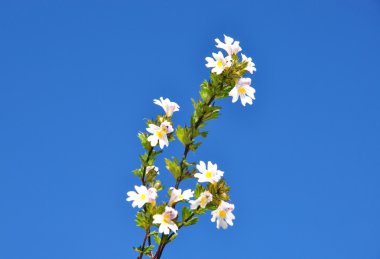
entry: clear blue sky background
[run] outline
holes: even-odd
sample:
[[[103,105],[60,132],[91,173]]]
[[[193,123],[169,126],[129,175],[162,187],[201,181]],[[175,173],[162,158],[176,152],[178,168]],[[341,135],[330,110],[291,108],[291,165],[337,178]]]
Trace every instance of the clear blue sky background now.
[[[181,112],[174,115],[176,123],[186,123],[192,111],[190,98],[197,95],[200,84],[210,71],[204,67],[204,58],[215,50],[213,40],[225,33],[241,41],[244,53],[253,57],[258,69],[253,78],[258,97],[252,108],[230,103],[230,99],[221,102],[223,109],[221,118],[209,124],[210,136],[192,160],[212,160],[219,164],[232,188],[232,199],[236,206],[236,225],[226,231],[217,230],[205,214],[197,227],[182,230],[174,245],[168,246],[166,258],[181,258],[324,259],[380,259],[380,253],[380,101],[380,0],[259,1],[99,1],[13,1],[0,2],[0,259],[100,259],[135,258],[131,246],[141,243],[143,232],[135,227],[133,218],[136,211],[125,201],[126,193],[138,182],[130,172],[139,166],[138,155],[142,152],[135,134],[146,126],[143,119],[162,111],[151,100],[161,96],[172,98],[181,105]],[[166,155],[174,155],[183,152],[180,144],[172,144]],[[159,162],[166,185],[173,184],[169,174]]]

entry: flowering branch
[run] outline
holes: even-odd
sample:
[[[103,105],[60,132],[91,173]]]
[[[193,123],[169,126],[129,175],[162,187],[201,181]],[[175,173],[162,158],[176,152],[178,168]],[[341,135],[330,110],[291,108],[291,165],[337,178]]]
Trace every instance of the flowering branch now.
[[[166,114],[157,116],[156,120],[147,120],[147,133],[139,133],[138,136],[146,152],[140,156],[141,165],[139,169],[134,170],[134,174],[140,178],[141,186],[135,186],[135,191],[129,191],[127,201],[132,201],[132,206],[142,209],[136,214],[136,224],[145,230],[145,235],[141,246],[133,248],[139,253],[140,259],[145,255],[151,258],[160,259],[167,244],[174,240],[179,229],[196,224],[198,220],[198,216],[210,209],[212,217],[211,221],[216,223],[217,228],[227,229],[228,225],[232,226],[235,217],[232,213],[234,205],[228,202],[230,198],[229,193],[230,188],[223,178],[224,172],[218,169],[217,165],[210,161],[206,163],[202,161],[198,163],[187,161],[187,157],[190,151],[195,152],[202,143],[196,140],[200,137],[207,138],[208,132],[203,129],[209,121],[218,118],[221,107],[214,105],[217,100],[232,96],[232,102],[236,102],[240,98],[242,105],[253,104],[255,90],[250,85],[252,79],[242,77],[247,72],[253,73],[257,69],[251,59],[242,54],[240,60],[237,54],[241,51],[240,43],[225,35],[223,42],[216,38],[217,47],[226,51],[226,56],[220,51],[206,58],[206,67],[212,68],[210,78],[201,84],[200,97],[197,101],[192,100],[194,111],[191,117],[189,126],[173,128],[172,114],[180,109],[178,104],[167,99],[155,99],[154,103],[162,107]],[[174,131],[177,138],[184,146],[184,151],[180,161],[175,156],[171,159],[165,158],[166,169],[174,176],[175,186],[168,189],[169,200],[156,205],[157,193],[163,189],[161,182],[156,178],[160,170],[154,165],[157,155],[162,153],[163,148],[168,146],[170,141],[174,141]],[[198,179],[194,189],[183,190],[179,189],[181,183],[187,179]],[[152,236],[159,247],[153,252],[154,247],[151,243]],[[176,206],[182,204],[180,217]],[[157,227],[159,231],[151,231],[151,227]],[[193,196],[196,200],[190,200]]]

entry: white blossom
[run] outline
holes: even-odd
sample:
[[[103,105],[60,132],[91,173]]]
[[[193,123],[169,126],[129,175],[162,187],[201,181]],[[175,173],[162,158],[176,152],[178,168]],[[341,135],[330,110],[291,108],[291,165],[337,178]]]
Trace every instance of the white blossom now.
[[[175,234],[178,229],[178,227],[173,220],[177,217],[178,213],[176,210],[170,207],[166,206],[165,208],[165,212],[162,214],[157,214],[153,216],[153,224],[160,224],[159,228],[159,232],[168,235],[171,229]]]
[[[196,178],[198,178],[198,182],[202,183],[203,182],[207,182],[214,183],[218,182],[221,178],[223,176],[224,172],[217,169],[217,164],[212,164],[209,160],[206,168],[206,164],[202,161],[200,161],[200,163],[196,166],[197,170],[201,173],[197,173],[193,176]]]
[[[211,212],[212,216],[211,221],[214,222],[216,221],[216,226],[218,230],[221,226],[224,230],[225,229],[229,226],[227,225],[233,226],[233,221],[236,217],[231,213],[234,209],[234,205],[223,201],[222,200],[219,206],[216,210],[215,210]]]
[[[251,84],[251,78],[240,78],[233,89],[229,92],[229,96],[232,96],[232,102],[234,103],[240,98],[242,104],[244,107],[247,103],[251,105],[252,105],[252,100],[256,99],[255,98],[254,93],[255,93],[255,89],[249,85]]]
[[[205,191],[200,194],[200,196],[195,200],[193,200],[189,201],[191,205],[190,206],[191,209],[194,210],[198,208],[200,206],[201,208],[205,208],[208,203],[212,201],[212,194],[210,192],[206,191]]]
[[[126,200],[129,201],[133,201],[132,206],[132,207],[136,207],[137,206],[139,208],[143,207],[146,203],[150,203],[155,204],[155,201],[157,197],[157,191],[155,188],[151,188],[147,189],[147,187],[143,185],[139,186],[135,186],[136,193],[135,191],[130,191],[126,194],[129,196]]]
[[[234,39],[228,36],[224,35],[224,43],[222,42],[217,38],[215,41],[217,43],[216,47],[219,48],[223,49],[230,55],[236,54],[240,51],[242,50],[239,44],[241,43],[238,41],[234,41]]]
[[[174,131],[172,125],[171,127],[171,123],[165,120],[166,121],[162,122],[160,126],[158,126],[154,124],[149,124],[149,128],[145,129],[151,134],[153,134],[149,136],[147,140],[150,142],[151,146],[155,146],[159,143],[160,148],[163,149],[164,146],[168,146],[169,144],[168,137],[167,139],[167,134],[168,134]]]
[[[231,58],[230,56],[224,57],[222,53],[222,52],[219,51],[218,53],[212,53],[213,58],[209,57],[207,57],[205,58],[208,63],[207,62],[206,67],[211,68],[212,68],[211,72],[218,74],[218,75],[222,73],[223,72],[225,68],[230,67],[232,63]]]
[[[176,189],[172,187],[171,190],[171,196],[168,205],[170,206],[175,203],[179,201],[186,200],[188,200],[193,197],[194,192],[190,189],[188,189],[182,192],[182,190],[180,189]]]
[[[256,72],[256,69],[255,65],[252,61],[252,58],[251,57],[247,58],[244,54],[240,54],[242,55],[242,62],[247,62],[247,66],[246,66],[245,70],[251,73],[252,75],[255,70]]]
[[[161,106],[164,110],[166,114],[167,117],[171,117],[173,113],[174,112],[179,111],[180,106],[176,103],[175,102],[171,102],[168,98],[164,99],[162,98],[164,97],[160,97],[160,99],[154,99],[154,104]]]

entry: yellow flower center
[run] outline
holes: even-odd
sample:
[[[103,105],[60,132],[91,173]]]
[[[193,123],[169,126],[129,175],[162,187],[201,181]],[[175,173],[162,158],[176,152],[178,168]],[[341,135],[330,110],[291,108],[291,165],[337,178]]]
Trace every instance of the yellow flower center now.
[[[238,89],[238,93],[241,94],[245,94],[246,93],[246,89],[243,87],[239,87]]]
[[[205,205],[207,201],[207,198],[206,197],[202,197],[201,200],[201,205]]]
[[[179,195],[178,198],[179,201],[184,199],[183,195]]]
[[[170,214],[165,214],[163,217],[163,222],[167,223],[168,225],[171,221]]]
[[[227,214],[226,211],[222,210],[220,210],[219,213],[219,217],[224,218],[225,218]]]
[[[142,200],[146,200],[146,198],[147,198],[145,194],[140,194],[140,199]]]
[[[162,138],[164,134],[162,131],[163,130],[159,130],[155,132],[157,133],[156,134],[158,138]]]
[[[155,134],[156,134],[158,138],[162,138],[166,133],[167,135],[168,129],[166,126],[162,126],[160,129],[155,132]]]
[[[212,176],[212,172],[208,171],[206,171],[205,176],[207,178],[211,178]]]
[[[220,60],[216,62],[217,67],[222,68],[223,66],[223,62]]]

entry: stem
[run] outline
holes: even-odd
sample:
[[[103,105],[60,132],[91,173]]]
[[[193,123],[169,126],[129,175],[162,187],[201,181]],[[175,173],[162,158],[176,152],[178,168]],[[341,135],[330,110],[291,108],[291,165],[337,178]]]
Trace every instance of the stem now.
[[[158,259],[162,257],[161,256],[163,252],[164,249],[168,243],[169,242],[164,242],[161,247],[161,243],[159,248],[158,248],[156,256],[155,255],[154,259]],[[193,212],[189,217],[185,219],[185,221],[181,223],[178,227],[178,229],[180,229],[184,226],[184,222],[186,222],[192,218],[192,217],[196,215]],[[170,239],[174,234],[175,233],[171,233],[168,237],[167,240],[171,240]]]
[[[190,150],[190,146],[194,141],[194,139],[193,132],[198,129],[201,124],[206,113],[205,111],[198,119],[195,123],[196,124],[191,123],[191,134],[190,138],[191,140],[190,144],[185,144],[185,148],[180,164],[181,173],[177,180],[176,181],[175,187],[177,190],[180,184],[183,179],[182,178],[185,168],[184,164],[186,160],[188,154]],[[156,259],[160,259],[162,255],[164,249],[170,239],[174,234],[175,233],[171,233],[168,237],[166,242],[165,240],[165,236],[167,235],[162,234],[161,237],[161,241],[154,257],[152,258]],[[213,103],[217,95],[216,91],[214,93],[206,103],[207,106],[214,105]],[[224,85],[224,81],[225,77],[223,77],[222,81],[221,79],[220,89],[222,89]],[[191,219],[195,214],[193,212],[184,222],[185,222]],[[178,226],[179,229],[183,227],[184,223],[183,222]]]
[[[193,130],[191,132],[191,143],[185,145],[185,149],[180,163],[181,173],[180,177],[179,177],[176,182],[175,187],[177,190],[182,180],[182,176],[185,168],[184,163],[190,150],[190,146],[193,142],[194,141],[193,132],[192,134]],[[165,242],[164,239],[165,236],[162,233],[161,237],[161,241],[154,258],[159,259],[160,258],[165,247],[168,242]],[[203,121],[203,118],[205,114],[204,112],[198,119],[195,123],[194,125],[191,125],[192,129],[196,130],[200,126]],[[213,101],[214,101],[216,96],[214,94],[206,104],[207,106],[211,105]],[[184,221],[187,221],[191,219],[195,214],[193,213]],[[171,233],[166,240],[170,240],[170,239],[174,234],[175,233]],[[183,227],[183,223],[181,223],[179,227],[179,228]]]
[[[190,150],[190,146],[192,143],[194,139],[192,138],[194,138],[192,132],[194,131],[191,131],[191,143],[185,145],[185,149],[180,163],[181,173],[180,177],[177,179],[176,183],[175,188],[178,189],[180,182],[181,184],[183,171],[185,169],[184,164],[185,161]],[[195,124],[195,125],[191,127],[196,130],[201,124],[205,113],[203,113],[199,118]],[[215,96],[214,94],[206,104],[208,106],[215,100]]]
[[[147,184],[145,182],[146,169],[146,165],[145,165],[143,167],[143,174],[141,180],[143,185]],[[146,164],[149,160],[151,155],[152,155],[153,151],[153,147],[151,147],[148,153],[148,155],[145,161],[145,164]]]
[[[144,238],[143,243],[141,247],[141,251],[139,256],[138,259],[142,259],[143,255],[143,251],[145,247],[146,242],[149,234],[149,230],[147,230]]]
[[[145,161],[145,165],[143,167],[143,174],[141,179],[142,183],[145,187],[146,183],[145,182],[146,168],[146,164],[149,160],[153,152],[153,148],[152,146],[148,152],[148,153],[147,157]],[[141,249],[143,251],[144,250],[147,239],[148,239],[148,245],[151,245],[151,239],[149,233],[150,235],[150,229],[149,227],[146,231],[146,233],[142,244]],[[142,259],[143,255],[143,252],[142,252],[141,252],[138,258],[138,259]],[[144,210],[146,210],[145,206],[144,205]]]

